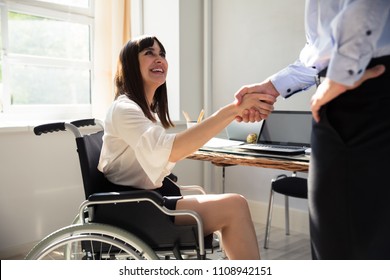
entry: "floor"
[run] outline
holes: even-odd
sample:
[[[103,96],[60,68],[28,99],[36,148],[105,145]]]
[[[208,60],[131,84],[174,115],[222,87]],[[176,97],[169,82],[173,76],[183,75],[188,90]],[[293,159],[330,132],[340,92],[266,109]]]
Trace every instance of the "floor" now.
[[[287,237],[285,234],[284,229],[274,227],[271,229],[269,246],[268,250],[263,248],[265,225],[261,224],[255,224],[255,228],[257,233],[261,255],[262,260],[311,260],[310,245],[310,239],[308,235],[300,233],[295,232],[291,232]],[[208,258],[213,259],[224,259],[224,254],[220,250],[216,250],[213,254],[207,256]],[[25,254],[21,254],[7,258],[14,260],[19,260],[24,259]]]
[[[271,228],[271,230],[269,242],[268,249],[263,248],[264,243],[265,229],[265,225],[261,224],[255,224],[255,227],[258,239],[261,256],[263,260],[311,260],[310,241],[309,234],[305,234],[294,232],[290,232],[290,235],[285,235],[284,229],[278,228]],[[220,259],[224,257],[224,255],[220,250],[216,250],[213,255],[207,257],[213,259]]]
[[[310,238],[308,234],[304,234],[295,232],[290,232],[290,235],[286,235],[284,229],[278,228],[272,228],[269,238],[269,242],[268,249],[264,249],[263,247],[265,231],[265,225],[258,225],[256,229],[258,233],[258,239],[261,244],[259,244],[262,258],[264,259],[277,260],[311,260],[311,255]]]

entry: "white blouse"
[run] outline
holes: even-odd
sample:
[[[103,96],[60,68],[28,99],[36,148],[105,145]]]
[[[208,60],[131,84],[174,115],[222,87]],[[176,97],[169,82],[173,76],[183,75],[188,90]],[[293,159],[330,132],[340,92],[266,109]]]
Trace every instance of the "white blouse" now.
[[[113,103],[108,111],[105,122],[105,132],[103,138],[103,144],[98,169],[105,174],[108,180],[115,184],[136,187],[144,189],[154,189],[162,186],[162,182],[165,176],[169,174],[176,164],[168,161],[176,134],[168,134],[163,127],[158,124],[153,122],[146,118],[142,110],[135,102],[131,100],[125,95],[120,95]]]

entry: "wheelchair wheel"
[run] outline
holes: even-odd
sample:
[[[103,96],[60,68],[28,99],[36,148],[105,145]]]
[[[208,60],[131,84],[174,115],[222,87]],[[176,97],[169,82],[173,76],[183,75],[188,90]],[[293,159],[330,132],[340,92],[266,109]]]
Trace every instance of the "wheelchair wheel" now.
[[[77,224],[65,227],[51,234],[39,242],[28,254],[25,259],[68,260],[116,260],[120,259],[124,260],[133,259],[141,260],[148,259],[159,259],[154,251],[138,237],[121,229],[109,225],[101,224]]]

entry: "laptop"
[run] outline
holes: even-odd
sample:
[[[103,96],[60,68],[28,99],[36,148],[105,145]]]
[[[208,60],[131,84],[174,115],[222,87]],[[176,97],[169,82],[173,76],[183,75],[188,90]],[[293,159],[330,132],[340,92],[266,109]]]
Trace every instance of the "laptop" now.
[[[257,142],[259,134],[263,125],[264,121],[258,122],[249,123],[241,122],[234,121],[226,127],[226,131],[227,137],[230,140],[240,141],[245,142],[247,141],[247,137],[249,134],[253,134],[253,133],[257,135],[256,142]]]
[[[310,140],[312,124],[312,115],[310,111],[273,111],[264,122],[257,143],[253,144],[245,144],[238,146],[242,149],[265,153],[270,153],[292,155],[304,154],[310,150]]]
[[[263,122],[247,123],[234,121],[225,128],[227,139],[223,138],[214,137],[203,146],[202,149],[212,149],[221,148],[234,147],[238,147],[243,144],[245,144],[247,140],[247,136],[250,134],[256,134],[257,138],[255,140],[257,143],[258,136],[261,130]]]

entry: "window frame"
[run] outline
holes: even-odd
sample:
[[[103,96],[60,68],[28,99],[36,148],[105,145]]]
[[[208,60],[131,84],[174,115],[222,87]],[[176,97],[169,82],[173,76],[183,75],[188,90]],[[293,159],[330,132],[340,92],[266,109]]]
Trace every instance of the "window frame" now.
[[[1,102],[2,108],[2,112],[0,109],[0,120],[15,121],[29,120],[33,119],[44,120],[70,119],[79,118],[89,118],[92,114],[92,106],[94,78],[93,60],[94,54],[94,0],[89,0],[90,4],[90,8],[70,7],[59,4],[28,0],[0,0],[2,37],[2,47],[3,93]],[[8,53],[8,12],[11,11],[21,13],[63,21],[88,25],[89,29],[89,44],[90,56],[88,61],[81,61],[77,60],[34,56]],[[51,105],[53,104],[41,105],[12,105],[7,74],[9,71],[8,66],[11,64],[26,64],[30,66],[46,66],[73,69],[82,69],[90,71],[90,104],[63,104]]]

